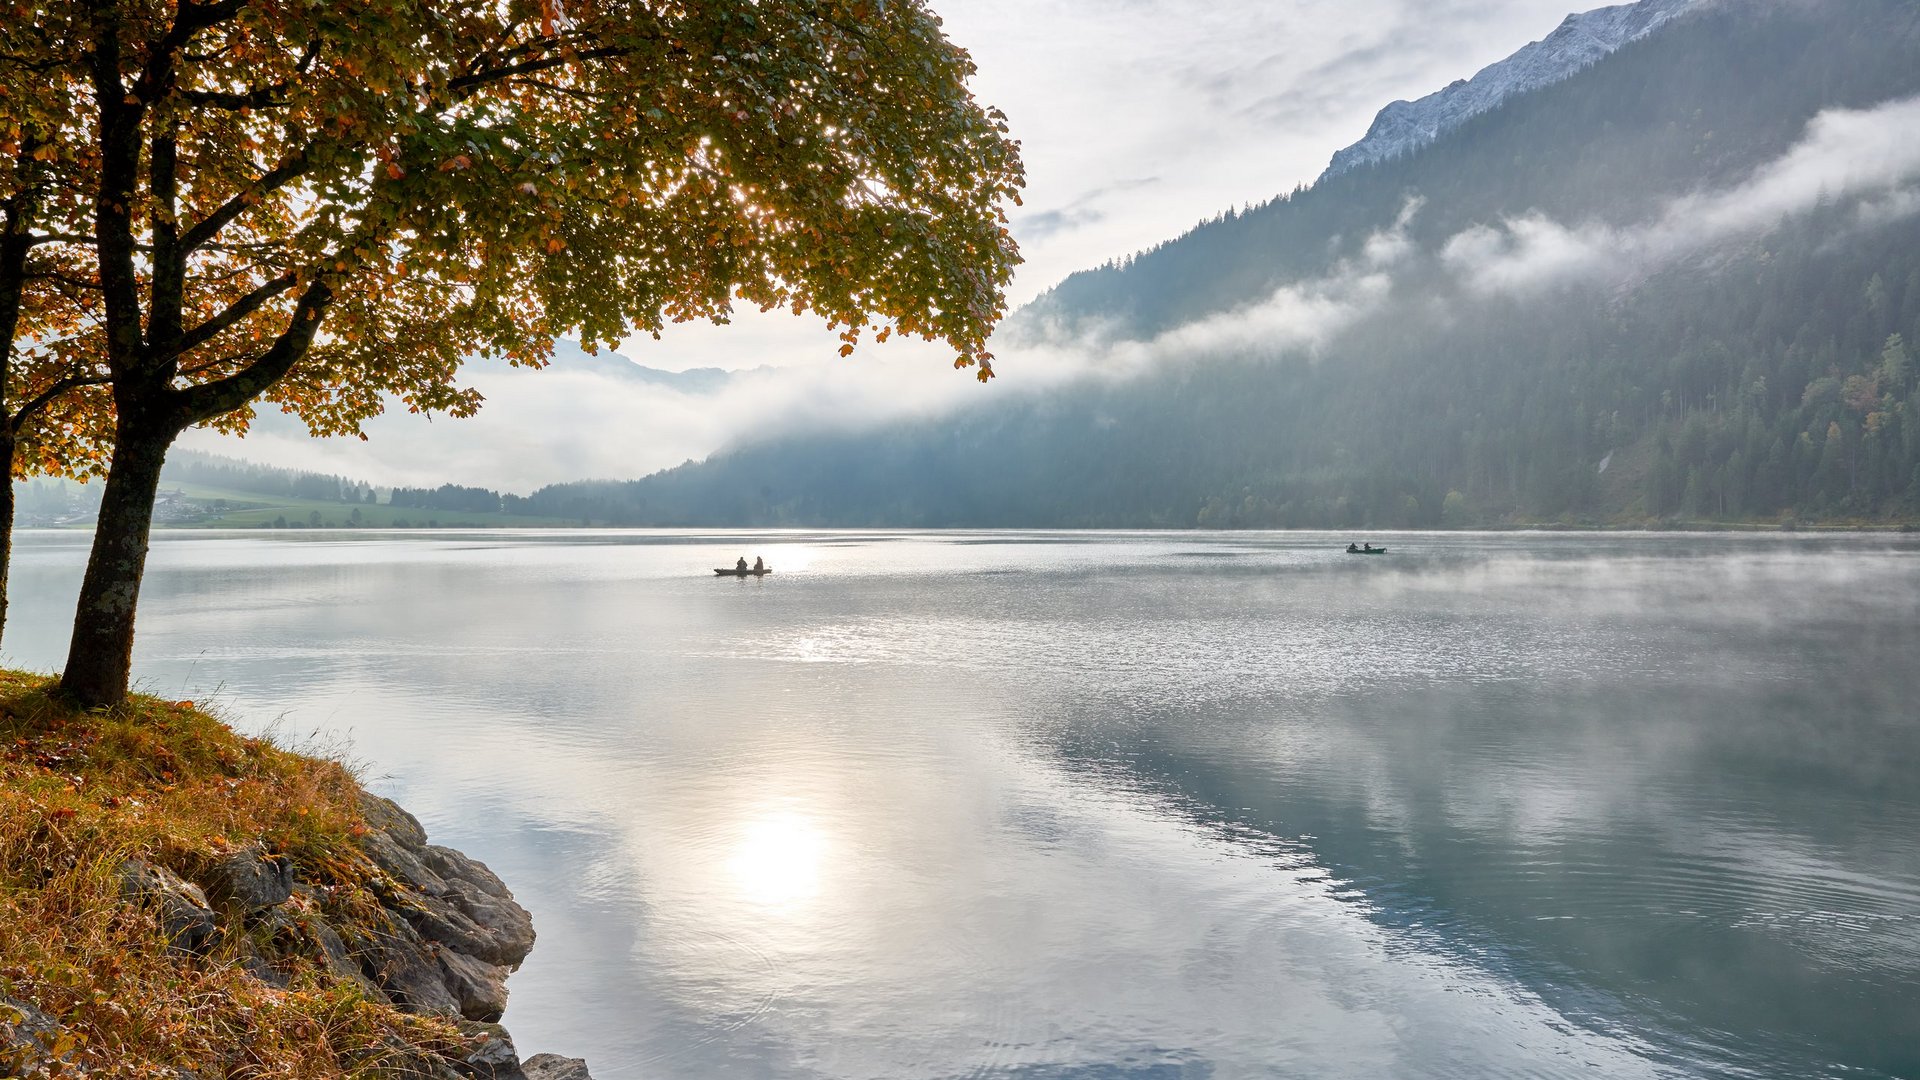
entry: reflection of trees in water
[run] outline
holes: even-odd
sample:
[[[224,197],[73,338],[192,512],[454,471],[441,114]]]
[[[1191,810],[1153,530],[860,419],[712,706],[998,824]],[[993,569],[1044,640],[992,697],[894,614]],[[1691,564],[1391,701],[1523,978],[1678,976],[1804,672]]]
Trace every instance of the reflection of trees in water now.
[[[1770,672],[1721,684],[1671,678],[1364,688],[1303,709],[1248,702],[1211,704],[1202,712],[1161,709],[1115,724],[1102,702],[1057,703],[1055,749],[1093,784],[1123,783],[1171,799],[1224,843],[1265,859],[1300,850],[1338,879],[1357,908],[1377,924],[1517,981],[1580,1024],[1641,1034],[1675,1064],[1803,1073],[1839,1061],[1880,1076],[1902,1074],[1901,1033],[1920,1028],[1920,1004],[1908,991],[1920,977],[1920,948],[1910,916],[1920,906],[1919,789],[1910,778],[1920,739],[1885,703],[1920,691],[1903,673],[1862,694],[1859,674],[1920,644],[1911,630],[1880,639],[1857,664],[1831,664],[1818,642],[1748,639],[1746,656],[1803,649],[1810,680],[1783,694]]]

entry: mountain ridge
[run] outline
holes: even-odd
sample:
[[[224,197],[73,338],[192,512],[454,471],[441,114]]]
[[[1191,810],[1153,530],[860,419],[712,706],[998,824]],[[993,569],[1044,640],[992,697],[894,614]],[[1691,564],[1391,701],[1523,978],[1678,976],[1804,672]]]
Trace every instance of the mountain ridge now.
[[[1413,153],[1472,118],[1492,110],[1514,97],[1561,81],[1629,43],[1644,38],[1675,18],[1716,0],[1641,0],[1568,15],[1553,32],[1472,75],[1413,101],[1397,100],[1381,108],[1361,140],[1336,152],[1318,180],[1323,181],[1360,167]]]

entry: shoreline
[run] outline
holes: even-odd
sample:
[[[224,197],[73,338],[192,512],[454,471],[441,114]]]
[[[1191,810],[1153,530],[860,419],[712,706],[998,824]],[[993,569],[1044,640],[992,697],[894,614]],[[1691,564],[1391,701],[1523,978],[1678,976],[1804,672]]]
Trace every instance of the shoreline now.
[[[342,766],[241,736],[189,703],[140,698],[106,715],[75,713],[50,696],[51,676],[0,671],[0,1077],[117,1076],[129,1067],[200,1080],[293,1066],[304,1076],[417,1075],[445,1080],[591,1080],[585,1061],[550,1053],[522,1059],[501,1020],[510,977],[536,943],[532,918],[485,863],[431,842],[417,819],[397,803],[367,791]]]
[[[1842,535],[1849,534],[1920,534],[1920,522],[1675,522],[1659,523],[1571,523],[1555,522],[1450,526],[1269,527],[996,525],[992,526],[852,525],[608,525],[492,524],[420,526],[306,526],[271,527],[155,523],[154,534],[224,533],[245,535],[328,534],[419,535],[481,533],[623,534],[640,533],[730,536],[796,534],[981,534],[985,533],[1202,534],[1395,535],[1399,534],[1498,535],[1538,533],[1660,534],[1701,534],[1705,533]],[[93,522],[69,524],[16,526],[15,533],[85,535],[94,531]]]

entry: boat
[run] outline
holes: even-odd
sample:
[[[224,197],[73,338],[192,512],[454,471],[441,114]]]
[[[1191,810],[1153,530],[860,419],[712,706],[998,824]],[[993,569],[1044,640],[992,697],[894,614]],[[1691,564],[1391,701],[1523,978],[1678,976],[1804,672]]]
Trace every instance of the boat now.
[[[764,567],[760,569],[717,568],[713,571],[720,576],[749,577],[761,577],[773,572],[772,567]]]
[[[1387,548],[1383,547],[1375,547],[1370,549],[1348,550],[1346,554],[1367,555],[1379,555],[1387,553]]]

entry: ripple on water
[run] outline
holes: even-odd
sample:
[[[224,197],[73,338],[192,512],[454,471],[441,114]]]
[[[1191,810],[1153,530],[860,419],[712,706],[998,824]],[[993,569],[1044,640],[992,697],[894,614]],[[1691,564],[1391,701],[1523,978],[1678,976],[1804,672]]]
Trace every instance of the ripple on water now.
[[[628,1072],[696,1056],[704,1049],[761,1021],[775,1006],[781,994],[781,969],[765,951],[739,938],[706,930],[672,930],[648,935],[647,946],[655,963],[671,958],[672,970],[678,974],[660,988],[675,1012],[671,1046],[621,1060],[604,1062],[610,1072]],[[743,995],[740,987],[754,988]]]

